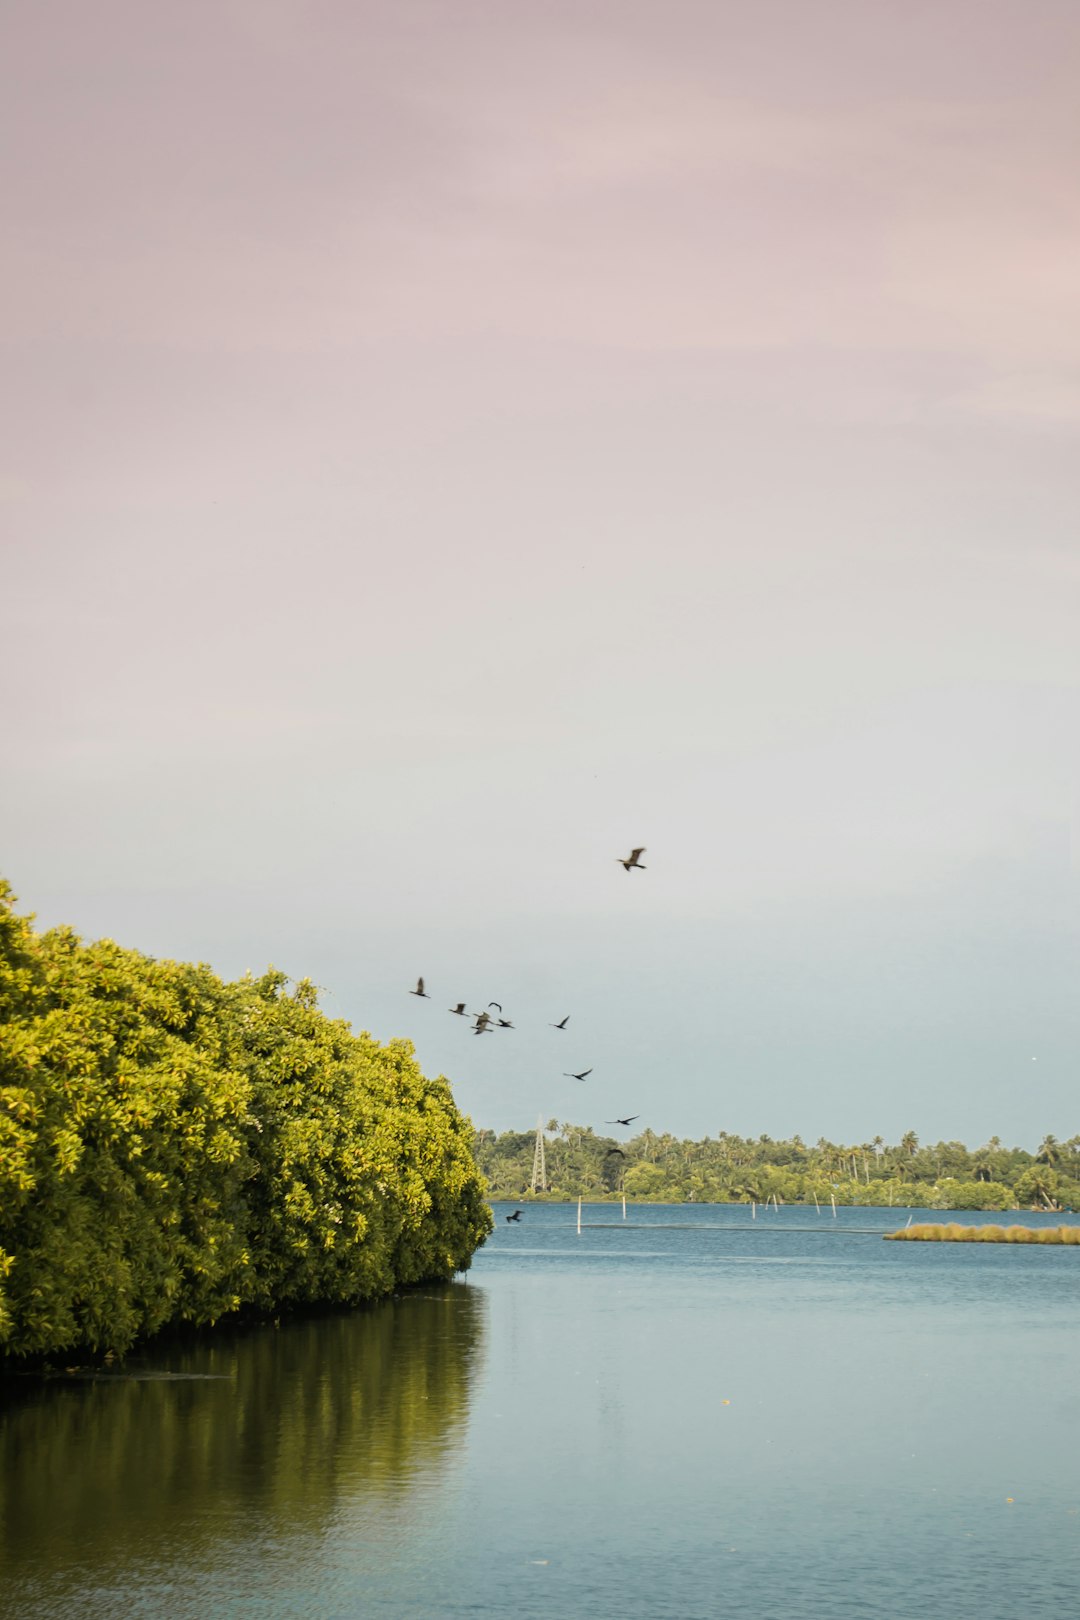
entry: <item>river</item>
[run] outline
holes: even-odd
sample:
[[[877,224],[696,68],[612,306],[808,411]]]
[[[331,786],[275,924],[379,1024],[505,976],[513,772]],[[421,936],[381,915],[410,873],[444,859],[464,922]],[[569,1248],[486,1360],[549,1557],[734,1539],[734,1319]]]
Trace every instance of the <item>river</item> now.
[[[12,1380],[0,1412],[0,1611],[6,1619],[337,1620],[373,1617],[659,1620],[975,1617],[1071,1620],[1080,1599],[1080,1248],[883,1243],[908,1211],[719,1208],[702,1206],[586,1207],[579,1235],[574,1207],[540,1205],[512,1225],[496,1205],[496,1230],[465,1279],[397,1297],[373,1307],[163,1342],[102,1374]],[[957,1217],[1056,1224],[1051,1217]]]

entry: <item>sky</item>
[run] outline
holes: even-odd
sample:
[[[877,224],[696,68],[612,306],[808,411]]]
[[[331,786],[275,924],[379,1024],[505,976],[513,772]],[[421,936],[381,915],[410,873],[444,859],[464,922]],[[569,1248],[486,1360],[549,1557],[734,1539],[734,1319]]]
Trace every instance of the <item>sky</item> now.
[[[159,8],[134,0],[8,0],[0,28],[0,169],[5,219],[0,316],[0,599],[5,693],[0,758],[0,870],[38,921],[237,975],[274,965],[320,984],[324,1009],[381,1038],[408,1037],[479,1127],[527,1130],[552,1117],[593,1125],[629,1113],[659,1133],[984,1141],[991,1133],[1024,1146],[1080,1132],[1078,741],[1080,734],[1080,8],[1065,0],[206,0]],[[478,1038],[447,1010],[463,999],[471,1010],[497,999],[516,1028]],[[615,863],[643,843],[645,872]]]

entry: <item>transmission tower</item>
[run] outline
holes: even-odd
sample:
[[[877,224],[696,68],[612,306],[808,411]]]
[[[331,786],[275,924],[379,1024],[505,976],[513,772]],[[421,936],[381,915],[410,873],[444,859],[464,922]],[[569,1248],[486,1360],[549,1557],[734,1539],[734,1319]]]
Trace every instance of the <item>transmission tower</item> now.
[[[548,1186],[546,1176],[544,1135],[541,1115],[538,1119],[531,1183],[531,1189],[532,1193],[548,1191]]]

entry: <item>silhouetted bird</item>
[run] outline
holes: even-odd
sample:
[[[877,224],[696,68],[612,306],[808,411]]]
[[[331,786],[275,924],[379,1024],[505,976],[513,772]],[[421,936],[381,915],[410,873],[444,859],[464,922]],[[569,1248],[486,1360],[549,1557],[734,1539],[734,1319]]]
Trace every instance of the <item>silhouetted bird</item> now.
[[[507,1222],[518,1222],[522,1217],[523,1211],[517,1208],[512,1214],[506,1216],[505,1218]]]
[[[629,858],[616,858],[623,867],[628,871],[634,868],[645,870],[639,859],[640,855],[645,852],[645,847],[644,846],[633,849]]]
[[[421,976],[417,982],[416,988],[409,993],[422,997],[428,998],[424,986],[424,980]]]
[[[604,1156],[619,1156],[625,1158],[627,1154],[622,1150],[614,1147],[607,1150]]]
[[[578,1073],[564,1072],[564,1077],[570,1077],[580,1081],[584,1081],[588,1075],[594,1071],[590,1068],[589,1070]]]
[[[640,1116],[636,1115],[604,1122],[611,1124],[618,1124],[626,1127]]]
[[[570,1015],[566,1015],[562,1021],[551,1025],[550,1027],[554,1027],[560,1030],[564,1030],[568,1021]]]
[[[512,1022],[500,1017],[496,1022],[498,1028],[510,1029],[514,1029]]]
[[[458,1003],[454,1008],[448,1010],[453,1014],[461,1016],[468,1016],[466,1013],[465,1002]]]
[[[488,1007],[496,1007],[500,1014],[501,1014],[503,1010],[502,1005],[494,1001],[488,1002]]]

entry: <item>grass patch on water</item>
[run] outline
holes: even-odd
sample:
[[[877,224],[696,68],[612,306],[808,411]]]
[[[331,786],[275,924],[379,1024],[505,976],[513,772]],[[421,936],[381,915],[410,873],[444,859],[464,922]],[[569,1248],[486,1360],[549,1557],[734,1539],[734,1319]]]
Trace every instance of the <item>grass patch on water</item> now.
[[[924,1223],[903,1228],[891,1233],[884,1234],[885,1240],[898,1241],[1027,1243],[1080,1246],[1080,1226],[1068,1226],[1037,1228],[1020,1225],[1005,1227],[998,1225],[973,1225],[954,1223]]]

